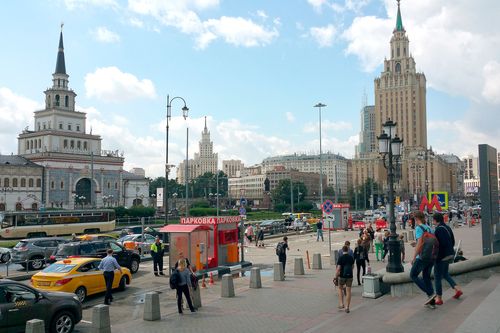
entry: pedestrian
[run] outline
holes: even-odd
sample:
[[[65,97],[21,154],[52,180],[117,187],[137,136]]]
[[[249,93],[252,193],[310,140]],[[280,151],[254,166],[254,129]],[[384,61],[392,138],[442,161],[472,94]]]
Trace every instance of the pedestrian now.
[[[104,279],[105,279],[106,291],[104,300],[104,304],[109,305],[113,300],[112,294],[112,290],[114,275],[114,270],[119,270],[121,274],[123,273],[121,268],[117,261],[113,256],[113,249],[107,249],[107,256],[100,261],[98,268],[99,270],[103,271]]]
[[[263,244],[264,236],[264,230],[258,226],[257,227],[257,231],[258,229],[256,236],[256,244],[258,241],[258,247],[264,247],[264,242]]]
[[[430,238],[432,237],[424,235],[432,232],[431,228],[425,224],[425,216],[423,212],[418,211],[414,214],[416,225],[415,234],[416,242],[412,242],[412,246],[415,246],[415,250],[413,258],[411,262],[412,266],[410,273],[410,277],[419,288],[426,294],[428,298],[425,305],[435,309],[435,296],[430,275],[434,262],[430,257],[422,258],[424,245],[425,241],[423,237]],[[418,277],[422,272],[422,278]]]
[[[352,257],[354,258],[354,253],[352,249],[350,247],[350,241],[347,240],[345,241],[343,246],[346,246],[348,247],[348,254]],[[343,247],[338,251],[340,254],[343,253]]]
[[[370,237],[370,252],[373,253],[374,251],[374,246],[375,232],[373,228],[372,223],[370,222],[367,228],[368,233]]]
[[[254,234],[253,228],[252,224],[249,224],[246,229],[245,232],[245,234],[247,241],[248,244],[252,243],[252,241]]]
[[[405,214],[402,217],[402,228],[405,229],[406,229],[406,225],[409,219],[409,215],[407,213],[403,213]]]
[[[276,253],[278,256],[279,262],[282,263],[283,268],[283,272],[285,275],[286,259],[286,250],[289,250],[288,241],[288,237],[286,236],[284,236],[282,241],[278,243],[276,249]]]
[[[362,245],[366,248],[367,251],[369,251],[371,247],[371,237],[368,231],[369,230],[365,230],[362,236],[360,237],[362,241]]]
[[[405,246],[404,235],[400,235],[399,238],[400,243],[401,261],[403,263],[405,263]]]
[[[191,281],[191,272],[189,268],[188,270],[186,259],[180,259],[177,263],[177,267],[176,269],[178,273],[179,279],[176,287],[177,297],[177,303],[179,315],[183,313],[182,308],[182,294],[184,294],[191,312],[195,312],[196,311],[193,306],[190,294],[190,287],[192,286]]]
[[[78,239],[75,233],[72,234],[72,239],[70,240],[74,241],[78,241]]]
[[[377,228],[377,230],[375,233],[374,237],[375,237],[374,241],[376,257],[377,261],[380,261],[382,255],[381,251],[383,250],[383,234],[381,230],[381,228]],[[379,258],[379,254],[380,252],[380,256]]]
[[[453,231],[444,223],[442,214],[436,212],[433,216],[433,222],[435,226],[435,235],[439,243],[439,250],[434,268],[436,296],[436,305],[443,305],[442,296],[442,279],[444,278],[449,284],[451,288],[455,290],[455,294],[452,298],[458,299],[463,293],[460,287],[455,282],[449,274],[449,263],[454,259],[454,249],[455,241]]]
[[[191,267],[189,259],[185,257],[183,252],[181,250],[178,254],[178,258],[175,264],[174,270],[178,268],[179,261],[183,259],[186,261],[186,267],[190,272],[194,272],[193,271]]]
[[[385,258],[388,252],[388,245],[390,236],[390,232],[389,231],[385,231],[384,233],[383,244],[383,251],[382,262],[385,262]]]
[[[414,215],[412,214],[410,214],[409,221],[410,227],[413,229],[415,229],[416,224]]]
[[[366,263],[370,264],[369,263],[368,253],[367,249],[363,244],[362,239],[358,239],[356,249],[355,247],[354,253],[354,257],[357,269],[357,278],[358,286],[361,285],[360,278],[360,268],[362,268],[363,272],[363,277],[366,273]]]
[[[317,241],[319,241],[320,236],[321,238],[321,240],[324,241],[323,234],[323,222],[320,218],[316,224],[317,230]]]
[[[164,245],[161,241],[159,236],[157,235],[155,238],[155,242],[152,244],[150,249],[152,258],[153,258],[153,262],[154,274],[155,276],[164,275],[163,270]]]
[[[353,278],[353,269],[354,261],[353,257],[348,253],[349,249],[347,245],[342,248],[342,254],[339,258],[337,262],[336,271],[336,278],[338,279],[339,297],[339,304],[338,308],[341,310],[345,308],[345,312],[350,313],[351,291],[352,284]],[[345,303],[344,300],[344,290],[345,292]]]

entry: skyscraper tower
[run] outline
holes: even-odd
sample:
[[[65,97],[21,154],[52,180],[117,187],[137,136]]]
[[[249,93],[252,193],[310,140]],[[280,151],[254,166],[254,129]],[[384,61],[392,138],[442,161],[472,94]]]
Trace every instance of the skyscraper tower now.
[[[426,110],[426,79],[424,74],[416,72],[416,64],[409,50],[409,40],[403,25],[400,7],[400,0],[397,0],[398,8],[396,25],[390,43],[390,59],[385,59],[384,68],[380,76],[374,80],[375,104],[375,117],[376,125],[375,132],[378,136],[382,131],[382,124],[389,119],[397,122],[397,135],[404,140],[403,145],[406,150],[425,149],[427,145]]]

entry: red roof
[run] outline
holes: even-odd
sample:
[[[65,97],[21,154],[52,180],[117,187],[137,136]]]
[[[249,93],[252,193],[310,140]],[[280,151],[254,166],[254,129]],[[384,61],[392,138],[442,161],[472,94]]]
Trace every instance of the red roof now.
[[[192,225],[174,224],[170,224],[172,225],[163,226],[159,231],[159,232],[166,233],[170,232],[170,233],[174,232],[175,233],[190,233],[194,231],[207,230],[212,230],[211,226],[205,225]]]

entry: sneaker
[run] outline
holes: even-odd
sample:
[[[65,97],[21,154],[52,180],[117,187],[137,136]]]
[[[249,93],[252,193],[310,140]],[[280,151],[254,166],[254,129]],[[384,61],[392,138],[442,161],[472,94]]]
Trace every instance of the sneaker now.
[[[349,308],[346,308],[345,312],[348,313],[350,312]]]
[[[427,304],[426,307],[430,309],[436,309],[436,306],[433,304]]]
[[[463,293],[461,290],[458,290],[453,297],[455,299],[459,299],[460,297],[461,295],[462,297]]]
[[[158,274],[163,276],[164,274],[165,273],[161,272]]]
[[[440,299],[441,300],[436,300],[435,303],[435,305],[443,305],[443,301]]]
[[[428,300],[423,304],[426,305],[434,304],[435,302],[436,295],[434,293],[433,295],[428,298]]]
[[[155,276],[159,276],[158,273],[154,273]]]

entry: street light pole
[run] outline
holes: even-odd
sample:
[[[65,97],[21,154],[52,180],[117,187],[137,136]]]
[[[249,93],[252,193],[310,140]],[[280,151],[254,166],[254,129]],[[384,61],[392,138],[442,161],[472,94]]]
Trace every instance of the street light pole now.
[[[186,121],[189,109],[186,104],[186,101],[181,97],[175,97],[170,100],[169,95],[167,95],[167,103],[166,108],[167,106],[166,123],[166,152],[165,175],[165,184],[163,196],[163,203],[165,214],[165,225],[168,225],[168,179],[170,170],[170,166],[168,162],[168,158],[169,136],[169,123],[171,116],[171,106],[172,102],[176,99],[180,99],[184,103],[184,107],[182,108],[183,116]]]
[[[188,145],[189,133],[189,129],[187,126],[186,133],[186,154],[185,173],[185,215],[187,219],[189,213],[188,204],[188,190],[189,192],[188,185],[188,179],[189,175],[188,170]]]
[[[399,138],[395,133],[396,123],[389,119],[383,124],[383,133],[377,138],[379,141],[379,152],[383,158],[384,166],[387,170],[389,185],[388,201],[389,205],[390,234],[388,243],[389,251],[389,261],[385,271],[395,273],[403,272],[404,269],[401,263],[401,253],[400,244],[396,231],[394,190],[395,170],[398,160],[401,155],[401,149],[403,140]]]
[[[324,204],[323,203],[323,185],[322,180],[323,182],[322,155],[322,123],[321,112],[323,107],[326,107],[326,104],[320,103],[318,103],[313,107],[318,108],[319,112],[319,135],[320,151],[319,155],[320,163],[320,205]],[[332,251],[331,250],[331,226],[329,221],[329,226],[328,230],[329,238],[328,236],[329,242],[329,254],[331,255]],[[321,218],[322,222],[324,221],[323,210],[322,211],[322,216]]]

